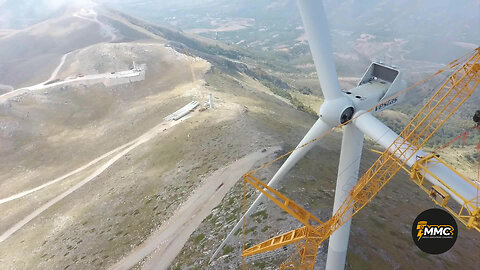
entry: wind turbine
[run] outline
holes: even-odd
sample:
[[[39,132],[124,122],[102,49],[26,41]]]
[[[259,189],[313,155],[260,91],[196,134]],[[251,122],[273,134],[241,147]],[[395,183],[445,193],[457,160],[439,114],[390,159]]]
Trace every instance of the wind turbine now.
[[[401,73],[398,69],[379,63],[372,63],[356,87],[346,92],[341,91],[334,63],[327,22],[322,2],[318,0],[296,0],[300,12],[324,97],[324,101],[319,112],[319,118],[298,145],[274,176],[269,182],[267,186],[274,187],[314,145],[311,141],[319,137],[338,125],[343,124],[355,117],[353,121],[344,126],[333,211],[333,215],[341,208],[358,179],[358,174],[365,133],[383,147],[389,151],[398,139],[398,135],[382,123],[372,115],[400,102],[398,92],[405,88],[401,78]],[[436,164],[429,169],[436,174],[442,176],[443,183],[439,182],[433,175],[424,173],[425,178],[431,183],[441,187],[450,186],[456,188],[454,192],[445,188],[455,201],[465,203],[465,198],[476,198],[475,189],[456,175],[448,168],[439,162],[431,162]],[[326,266],[326,270],[344,270],[350,231],[351,219],[349,219],[330,236]],[[211,262],[225,244],[242,225],[243,219],[252,214],[260,202],[265,198],[261,193],[212,256]],[[413,151],[407,142],[403,142],[404,154],[397,157],[410,167],[416,162],[415,156],[428,156],[425,152],[419,150]],[[364,112],[372,107],[376,108],[371,112]],[[353,208],[348,210],[351,214]]]
[[[320,109],[318,119],[298,145],[301,146],[337,126],[351,119],[357,110],[370,108],[373,104],[377,104],[401,89],[400,85],[400,74],[398,70],[375,63],[371,65],[357,88],[347,93],[341,91],[335,67],[327,21],[322,2],[317,0],[298,0],[297,4],[301,15],[324,98],[324,102]],[[333,210],[334,213],[345,199],[351,187],[355,185],[357,179],[363,145],[364,135],[356,126],[349,124],[344,128]],[[327,269],[343,269],[345,262],[350,230],[350,221],[330,237],[327,262]],[[274,187],[295,165],[301,159],[310,151],[315,144],[312,143],[293,152],[269,182],[268,185]],[[247,210],[244,216],[236,225],[213,255],[214,258],[225,244],[242,225],[242,220],[252,214],[264,198],[262,193]],[[381,80],[388,75],[388,81]],[[376,82],[372,83],[375,76],[377,78]]]

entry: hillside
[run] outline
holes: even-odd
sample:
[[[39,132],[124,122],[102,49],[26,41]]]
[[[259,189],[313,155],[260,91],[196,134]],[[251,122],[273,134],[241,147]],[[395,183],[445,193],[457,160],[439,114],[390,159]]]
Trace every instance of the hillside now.
[[[47,79],[49,74],[48,71],[54,69],[63,54],[89,45],[109,40],[101,34],[99,25],[93,22],[71,16],[66,16],[61,18],[50,20],[0,38],[0,70],[0,81],[4,84],[11,85],[16,88],[29,85],[40,82]]]
[[[479,17],[480,7],[478,1],[468,0],[462,5],[456,5],[454,1],[367,1],[360,3],[347,0],[340,1],[324,1],[332,38],[335,61],[342,88],[348,89],[354,86],[365,71],[371,61],[380,61],[400,67],[407,84],[412,84],[434,73],[446,64],[478,47],[480,43]],[[118,1],[104,4],[154,22],[180,29],[187,33],[193,33],[232,45],[248,56],[241,59],[245,63],[260,67],[269,73],[281,78],[295,88],[301,89],[306,88],[316,97],[321,97],[320,88],[296,5],[294,0],[257,1],[253,4],[239,1],[209,0],[211,1],[179,1],[165,5],[159,5],[152,1]],[[442,145],[454,137],[458,130],[465,130],[471,126],[471,117],[477,108],[480,95],[478,91],[467,103],[441,133],[437,135],[431,144]],[[426,83],[410,92],[404,104],[394,108],[412,117],[412,108],[417,108],[445,77],[441,77]],[[466,144],[475,145],[480,136],[475,134]],[[394,124],[393,120],[385,119],[390,124]]]
[[[271,54],[212,39],[207,35],[154,24],[109,8],[96,6],[88,9],[69,9],[60,16],[0,36],[0,46],[11,53],[0,55],[0,67],[9,72],[0,79],[1,84],[15,86],[5,95],[0,96],[0,161],[4,166],[0,167],[0,210],[3,214],[0,224],[0,269],[108,269],[116,264],[129,265],[128,256],[140,254],[132,269],[147,269],[158,261],[171,262],[170,269],[239,269],[241,234],[237,236],[214,264],[207,265],[211,255],[242,214],[243,182],[237,181],[242,173],[258,167],[295,147],[316,119],[316,112],[322,100],[308,52],[300,51],[299,58],[286,60]],[[410,269],[414,268],[479,269],[476,250],[480,252],[479,236],[461,226],[457,245],[442,257],[426,255],[417,249],[410,239],[411,222],[418,213],[435,205],[408,178],[402,172],[353,220],[347,269]],[[281,191],[325,221],[331,214],[342,131],[332,133],[296,166],[280,186]],[[248,222],[246,239],[250,244],[300,225],[269,202],[262,205]],[[470,148],[474,141],[469,141],[466,148],[449,149],[442,154],[468,176],[475,176]],[[358,60],[352,70],[344,69],[350,56],[338,55],[342,87],[348,88],[356,84],[359,71],[355,68],[369,62],[370,57],[356,52]],[[386,111],[379,116],[395,130],[401,129],[418,107],[419,103],[398,106],[399,111]],[[468,126],[467,111],[475,107],[479,97],[477,93],[464,110],[453,118],[438,144],[455,135],[459,128]],[[181,121],[166,121],[165,117],[192,101],[198,101],[201,105]],[[172,247],[163,245],[161,230],[180,219],[184,222],[180,230],[175,231],[176,239]],[[360,171],[366,171],[377,155],[369,150],[378,147],[367,139]],[[248,269],[266,269],[278,264],[283,257],[249,263]],[[259,179],[268,180],[281,165],[282,160],[259,172]],[[320,250],[318,267],[323,267],[326,254],[326,244]],[[150,240],[160,248],[152,253],[143,248]],[[189,202],[200,191],[209,192],[211,198],[198,196],[199,201]],[[213,95],[214,109],[205,109],[209,94]],[[194,205],[206,207],[197,212],[189,212]],[[248,202],[256,197],[252,189],[248,191]],[[192,1],[187,7],[196,8],[201,1]],[[429,90],[426,86],[418,90],[417,95]]]
[[[67,268],[78,269],[107,267],[124,256],[171,216],[186,198],[213,172],[248,154],[270,146],[276,147],[283,144],[273,128],[261,131],[256,119],[281,114],[287,116],[284,123],[306,129],[314,119],[274,96],[268,88],[239,70],[243,70],[253,76],[259,76],[246,67],[210,52],[215,50],[230,54],[236,53],[214,45],[184,36],[179,32],[156,26],[145,27],[134,24],[107,11],[96,10],[100,18],[116,23],[115,34],[130,39],[143,35],[141,40],[127,42],[98,40],[77,49],[71,47],[59,48],[58,55],[66,52],[63,62],[49,70],[57,69],[52,84],[40,84],[29,90],[2,99],[0,116],[2,127],[0,144],[2,168],[0,172],[1,211],[4,215],[1,223],[0,268]],[[109,74],[130,69],[133,61],[146,67],[145,77],[139,81],[109,86],[94,80],[86,80],[96,74]],[[188,120],[177,123],[164,122],[163,118],[192,100],[205,101],[209,92],[215,96],[215,111],[195,112]],[[83,29],[90,26],[89,20],[80,20],[77,30],[71,30],[70,35],[86,35]],[[66,30],[54,20],[40,23],[49,25],[49,30],[61,32]],[[30,57],[37,57],[53,51],[39,49]],[[275,78],[263,73],[262,78],[275,82]],[[21,65],[22,59],[12,59],[12,65]],[[213,62],[197,57],[194,53],[208,57]],[[237,135],[247,131],[246,136],[239,140]],[[41,29],[41,25],[34,25],[29,29]],[[91,31],[94,37],[100,32]],[[134,37],[126,33],[135,33]],[[167,37],[172,40],[165,43]]]

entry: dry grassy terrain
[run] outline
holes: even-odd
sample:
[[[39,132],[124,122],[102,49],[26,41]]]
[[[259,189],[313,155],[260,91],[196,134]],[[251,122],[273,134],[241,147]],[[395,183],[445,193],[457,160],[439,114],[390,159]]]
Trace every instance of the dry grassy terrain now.
[[[31,91],[0,104],[0,200],[49,183],[56,178],[61,180],[13,200],[0,204],[0,233],[4,233],[30,215],[36,214],[0,243],[0,269],[107,269],[125,257],[172,218],[194,192],[228,165],[263,149],[281,149],[252,161],[252,169],[293,148],[315,121],[316,117],[299,109],[317,111],[322,101],[317,82],[312,79],[315,74],[304,76],[275,72],[262,74],[251,66],[254,58],[228,59],[241,53],[214,41],[151,25],[115,12],[100,10],[98,19],[114,29],[115,37],[113,43],[103,34],[101,24],[71,16],[54,19],[11,34],[0,33],[0,64],[0,68],[8,67],[8,74],[0,72],[0,83],[20,87],[42,82],[49,77],[63,54],[70,52],[55,78],[62,80],[72,77],[122,71],[132,68],[133,62],[147,66],[144,80],[107,87],[101,83],[60,86],[38,91]],[[478,235],[460,226],[460,236],[455,247],[442,257],[426,255],[418,250],[410,239],[410,226],[416,215],[434,204],[401,173],[354,219],[348,258],[348,269],[373,269],[451,268],[480,269],[476,257],[480,248]],[[182,235],[187,241],[171,265],[171,269],[236,269],[240,267],[240,246],[242,234],[238,233],[213,265],[206,265],[211,255],[241,215],[243,184],[239,180],[226,194],[222,200],[190,235]],[[292,171],[280,186],[280,190],[323,220],[331,216],[342,131],[337,131],[327,137],[322,145],[316,146]],[[298,226],[297,222],[270,203],[266,201],[248,221],[245,241],[252,244]],[[194,99],[204,106],[209,94],[213,95],[215,109],[196,110],[181,122],[165,122],[165,117]],[[445,151],[446,159],[470,177],[473,173],[470,150],[457,148],[454,156]],[[386,110],[380,116],[401,128],[409,119],[406,114]],[[364,172],[378,155],[369,151],[375,145],[367,140],[361,168]],[[283,258],[277,257],[270,260],[251,262],[247,269],[263,269],[277,265]],[[268,180],[281,165],[281,161],[257,173],[259,179]],[[323,267],[326,254],[326,244],[319,251],[318,267]],[[343,88],[355,85],[355,78],[341,78]],[[147,266],[156,258],[148,256],[133,269]],[[296,91],[302,87],[311,87],[313,95]],[[250,203],[256,195],[251,188],[247,196]],[[58,42],[53,46],[49,43],[53,36]],[[11,51],[4,54],[2,47]]]
[[[215,110],[195,114],[189,119],[131,150],[99,175],[38,215],[1,243],[0,262],[3,268],[78,269],[107,267],[117,261],[138,244],[173,213],[206,176],[229,163],[259,149],[281,143],[273,132],[265,133],[250,115],[288,113],[301,124],[305,115],[270,93],[264,86],[248,77],[227,75],[211,69],[206,76],[213,82],[206,83],[203,77],[211,65],[202,59],[182,54],[164,46],[162,40],[137,43],[95,44],[68,54],[56,78],[63,79],[80,74],[92,74],[129,69],[133,61],[147,65],[145,81],[105,88],[102,84],[54,87],[44,91],[30,92],[1,104],[2,136],[0,142],[2,146],[1,193],[2,198],[37,187],[78,168],[107,152],[134,139],[163,121],[165,116],[192,100],[205,101],[209,92],[214,94]],[[87,178],[111,158],[113,154],[61,181],[17,199],[1,204],[2,217],[1,230],[5,231],[37,209]],[[268,108],[264,104],[273,103],[279,110]]]

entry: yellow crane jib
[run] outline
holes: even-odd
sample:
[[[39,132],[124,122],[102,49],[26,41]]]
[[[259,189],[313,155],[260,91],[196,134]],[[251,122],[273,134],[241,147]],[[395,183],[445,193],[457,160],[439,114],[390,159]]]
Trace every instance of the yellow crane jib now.
[[[413,181],[419,185],[438,204],[446,209],[469,228],[474,228],[479,231],[480,211],[478,207],[478,197],[469,200],[465,198],[459,210],[453,210],[459,207],[450,207],[450,195],[444,187],[457,199],[462,196],[433,173],[430,169],[430,165],[434,162],[442,162],[434,154],[422,157],[412,165],[411,171],[406,168],[407,163],[464,102],[470,97],[480,82],[480,48],[477,48],[473,54],[462,64],[458,61],[450,62],[449,67],[458,67],[413,118],[391,145],[380,156],[359,180],[333,216],[327,221],[322,223],[306,210],[257,179],[250,175],[245,175],[244,180],[259,190],[275,203],[306,226],[270,239],[259,244],[244,250],[242,254],[244,257],[269,251],[294,242],[297,246],[297,251],[285,262],[281,265],[281,269],[313,269],[318,248],[320,244],[370,202],[376,195],[402,168],[408,171]],[[424,179],[426,174],[431,174],[437,181],[439,185],[425,184]],[[320,225],[311,225],[313,219]],[[454,171],[451,167],[444,163],[443,164]],[[463,177],[465,181],[469,180]]]
[[[439,155],[432,153],[424,157],[419,158],[408,172],[412,181],[416,184],[438,205],[442,207],[455,217],[469,229],[474,229],[480,232],[480,197],[473,198],[469,199],[464,197],[444,181],[431,170],[432,167],[439,163],[450,169],[454,173],[458,175],[458,179],[461,179],[476,189],[480,189],[479,184],[471,181],[441,159]],[[436,179],[440,185],[434,185],[425,180],[426,175],[430,175]],[[460,200],[450,200],[449,192],[464,202],[460,204],[455,203]]]

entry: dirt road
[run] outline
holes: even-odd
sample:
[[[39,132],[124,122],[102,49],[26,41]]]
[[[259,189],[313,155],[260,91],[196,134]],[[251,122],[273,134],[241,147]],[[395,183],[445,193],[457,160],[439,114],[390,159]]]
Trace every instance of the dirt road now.
[[[15,97],[24,93],[28,91],[30,87],[28,87],[26,87],[18,89],[13,89],[13,86],[8,93],[0,95],[0,103],[2,103],[11,98]],[[31,87],[40,87],[45,86],[46,83],[54,79],[57,75],[63,65],[64,65],[66,58],[71,52],[70,52],[63,55],[59,64],[53,71],[48,79],[45,81],[36,85],[32,86]]]
[[[40,90],[73,82],[93,80],[104,79],[110,79],[125,78],[139,76],[140,72],[132,70],[122,71],[115,74],[110,73],[89,75],[82,77],[61,81],[55,83],[47,84],[46,83],[54,80],[61,68],[64,64],[67,56],[73,52],[70,52],[63,55],[59,64],[52,73],[50,77],[45,81],[36,85],[31,86],[18,89],[8,88],[9,92],[4,94],[0,95],[0,103],[3,103],[9,99],[23,94],[29,91]],[[92,9],[83,9],[79,12],[72,15],[76,17],[87,20],[92,21],[99,24],[103,33],[110,38],[109,42],[113,42],[117,37],[114,28],[110,26],[99,21],[97,17],[97,13]],[[7,89],[5,85],[0,85],[0,88],[4,88]]]
[[[128,147],[122,150],[110,159],[103,165],[87,177],[58,196],[44,204],[3,233],[0,237],[0,243],[6,240],[13,234],[19,230],[25,225],[53,205],[69,195],[98,176],[102,173],[118,160],[135,148],[157,136],[159,134],[187,119],[189,117],[176,121],[164,121],[134,140],[124,145],[119,147],[121,149],[127,145],[129,145]],[[110,153],[114,153],[118,148],[109,152]],[[96,159],[102,158],[100,157]]]
[[[137,140],[133,140],[104,154],[99,157],[80,167],[66,174],[56,178],[53,180],[41,185],[31,189],[23,191],[2,199],[0,199],[0,205],[7,202],[17,199],[21,198],[29,194],[37,191],[56,183],[61,181],[69,177],[86,169],[102,160],[107,157],[118,151],[123,149],[133,144]]]
[[[87,75],[80,77],[64,80],[48,84],[44,84],[49,81],[47,81],[39,84],[18,89],[8,92],[4,94],[0,95],[0,103],[4,103],[6,101],[10,99],[28,92],[33,91],[47,89],[53,87],[76,82],[81,82],[97,80],[104,79],[111,79],[130,78],[140,76],[144,70],[139,71],[137,70],[126,70],[124,71],[120,71],[113,74],[111,73],[106,73]],[[51,78],[55,78],[56,74],[60,68],[64,60],[62,57],[62,61],[52,73]]]
[[[63,55],[59,64],[52,73],[50,77],[44,82],[41,84],[45,84],[50,81],[54,80],[60,70],[64,64],[67,56],[72,52],[70,52]]]
[[[74,13],[73,16],[90,21],[97,23],[100,27],[103,34],[106,36],[110,37],[110,41],[108,42],[114,42],[117,38],[117,37],[115,33],[115,29],[111,26],[104,23],[98,20],[98,15],[96,11],[92,9],[82,9],[79,11]]]
[[[197,188],[185,203],[180,208],[176,213],[145,241],[139,246],[132,251],[132,253],[111,267],[111,270],[129,269],[151,253],[151,257],[145,265],[143,269],[154,269],[159,270],[168,268],[170,264],[181,250],[189,237],[201,223],[221,201],[225,195],[234,185],[241,176],[254,166],[256,162],[280,149],[279,147],[273,147],[264,152],[258,151],[250,154],[221,169],[217,170],[210,176],[203,181],[201,186]]]

